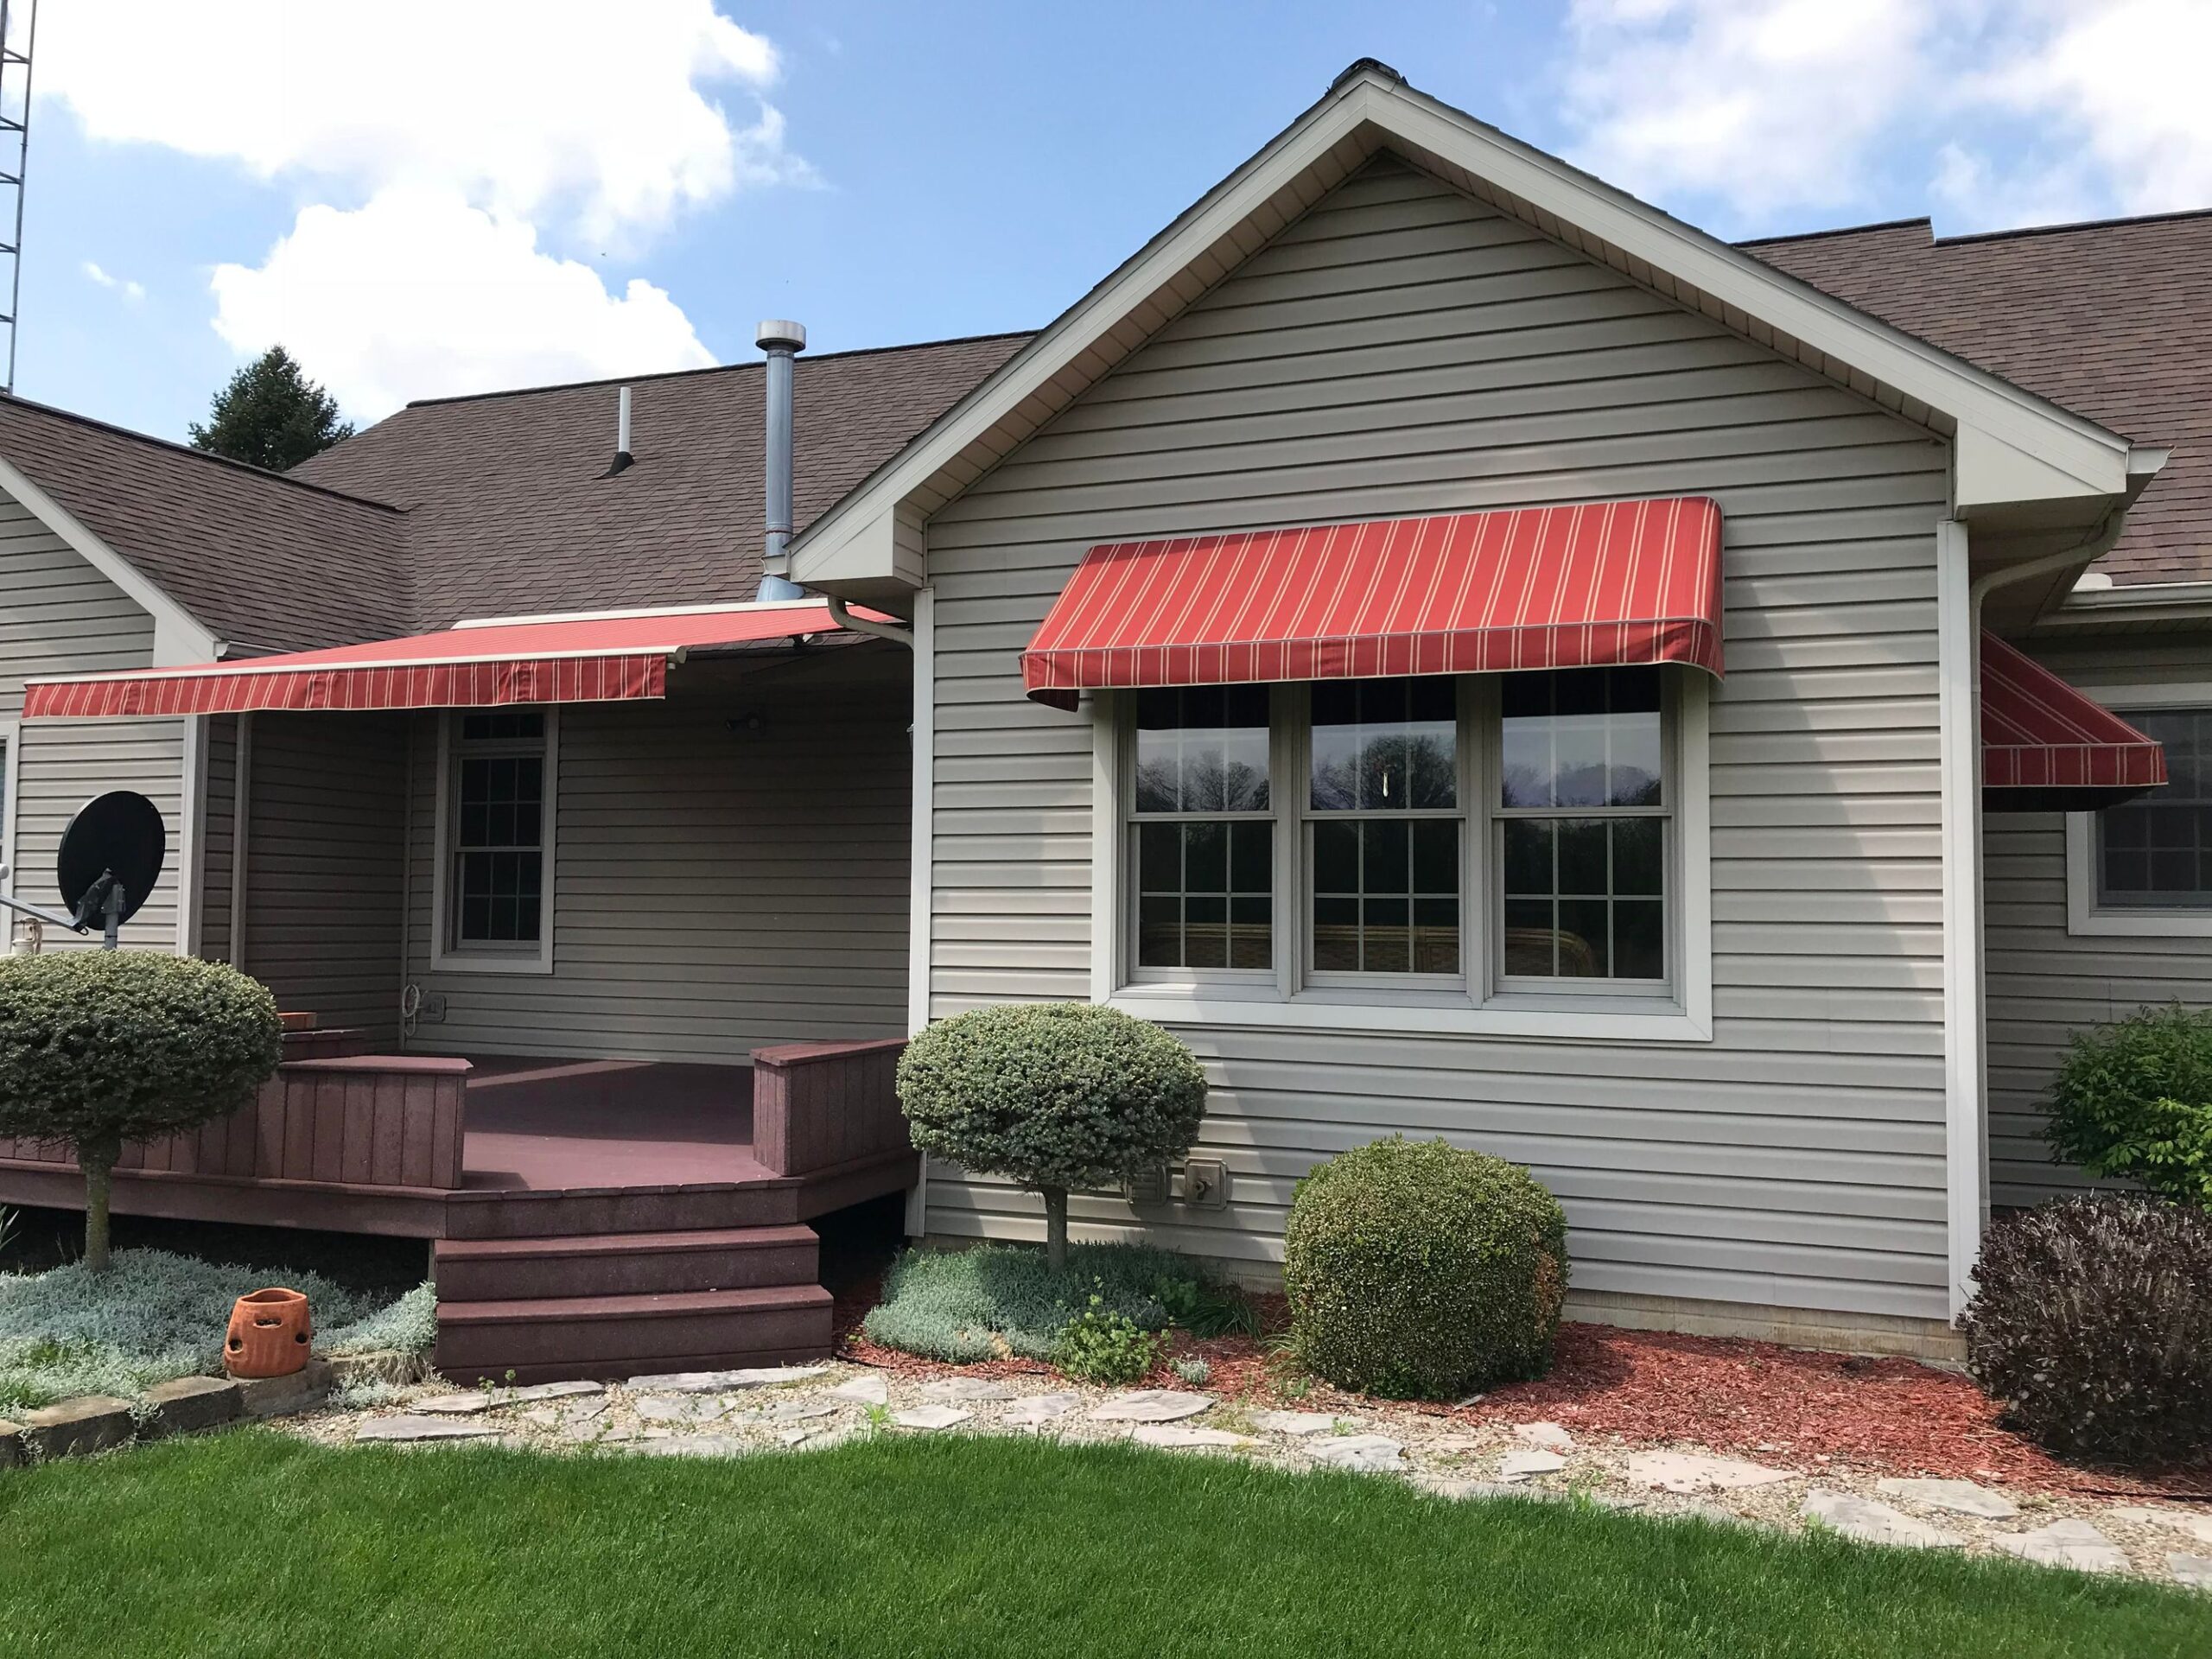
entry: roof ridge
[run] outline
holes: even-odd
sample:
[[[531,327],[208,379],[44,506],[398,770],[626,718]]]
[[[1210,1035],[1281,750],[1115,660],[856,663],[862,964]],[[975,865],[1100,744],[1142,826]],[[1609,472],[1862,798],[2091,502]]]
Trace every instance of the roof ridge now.
[[[96,430],[173,452],[193,460],[227,468],[256,478],[397,515],[404,511],[391,505],[236,460],[1,390],[0,400]]]
[[[1751,248],[1782,243],[1793,243],[1873,233],[1878,232],[1928,226],[1933,238],[1931,217],[1923,215],[1805,232],[1785,233],[1742,239],[1733,245],[1738,248]]]
[[[414,399],[403,407],[410,409],[531,396],[564,391],[634,385],[647,382],[688,378],[760,368],[760,360],[721,363],[689,370],[665,371]],[[836,360],[1033,336],[1036,329],[1016,329],[808,354],[800,360],[806,365]]]
[[[2212,207],[2167,211],[2151,214],[2118,216],[1938,237],[1934,239],[1937,246],[2024,238],[2047,236],[2212,217]]]

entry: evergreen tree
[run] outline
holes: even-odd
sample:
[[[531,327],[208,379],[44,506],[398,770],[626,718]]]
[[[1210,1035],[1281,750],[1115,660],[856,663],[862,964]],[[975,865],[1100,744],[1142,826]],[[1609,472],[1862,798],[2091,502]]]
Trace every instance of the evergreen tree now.
[[[189,425],[191,445],[204,451],[274,471],[286,471],[352,435],[354,427],[340,419],[338,404],[322,386],[307,378],[295,359],[280,346],[274,346],[258,359],[238,369],[212,402],[208,422]]]

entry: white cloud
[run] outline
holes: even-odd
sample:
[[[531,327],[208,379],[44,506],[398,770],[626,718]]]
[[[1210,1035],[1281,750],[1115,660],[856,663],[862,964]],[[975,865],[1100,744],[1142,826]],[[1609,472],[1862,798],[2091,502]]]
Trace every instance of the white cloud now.
[[[573,209],[579,229],[592,237],[660,226],[682,209],[713,201],[745,185],[811,176],[785,148],[781,114],[759,99],[779,67],[772,42],[717,14],[708,0],[74,0],[52,8],[40,47],[39,92],[67,100],[93,138],[160,144],[193,156],[235,161],[259,175],[344,182],[364,194],[393,186],[454,189],[509,218]],[[733,118],[716,95],[735,92],[751,118]]]
[[[1563,80],[1576,160],[1611,181],[1660,201],[1703,196],[1755,226],[1786,209],[1838,209],[1895,200],[1897,187],[1928,189],[1963,229],[2212,205],[2212,100],[2202,94],[2202,65],[2212,57],[2212,6],[2201,0],[1574,0]]]
[[[2147,213],[2212,206],[2212,99],[2205,90],[2205,67],[2212,60],[2212,8],[2202,0],[2045,0],[2041,31],[2003,43],[1990,69],[1968,79],[1965,95],[2039,123],[2056,124],[2086,143],[2088,153],[2078,160],[2101,176],[2108,199],[2126,213]]]
[[[281,341],[354,413],[373,418],[414,397],[709,365],[715,361],[665,290],[640,279],[613,295],[591,268],[540,251],[529,225],[493,216],[451,192],[401,186],[380,193],[357,211],[309,206],[258,268],[226,264],[213,274],[217,332],[243,357]]]
[[[1573,158],[1601,177],[1640,195],[1660,200],[1684,191],[1717,195],[1752,215],[1786,205],[1840,206],[1860,193],[1862,154],[1909,102],[1923,95],[1924,55],[1936,10],[1922,0],[1575,0],[1568,23],[1573,54],[1565,79],[1568,117],[1581,136]]]
[[[126,300],[134,303],[143,301],[146,292],[143,284],[135,280],[116,277],[95,262],[86,259],[81,268],[83,275],[98,287],[120,294]]]

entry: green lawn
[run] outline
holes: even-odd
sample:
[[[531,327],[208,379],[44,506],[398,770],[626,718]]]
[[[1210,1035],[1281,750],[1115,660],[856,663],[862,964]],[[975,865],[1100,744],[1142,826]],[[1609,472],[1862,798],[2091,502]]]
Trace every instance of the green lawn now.
[[[0,1476],[0,1647],[10,1655],[192,1656],[611,1654],[1018,1655],[1023,1659],[1182,1654],[1729,1655],[1948,1656],[2203,1655],[2212,1650],[2212,1599],[2048,1571],[1518,1502],[1446,1504],[1382,1477],[1292,1477],[1222,1459],[982,1439],[896,1440],[732,1462],[607,1456],[573,1459],[466,1448],[326,1451],[257,1429]]]

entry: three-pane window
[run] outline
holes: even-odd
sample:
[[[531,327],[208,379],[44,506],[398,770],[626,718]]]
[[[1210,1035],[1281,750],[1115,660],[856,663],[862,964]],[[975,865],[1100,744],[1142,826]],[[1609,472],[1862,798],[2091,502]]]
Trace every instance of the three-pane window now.
[[[453,750],[451,931],[454,947],[537,946],[542,938],[546,800],[546,731],[543,710],[503,710],[461,715]]]
[[[1131,936],[1125,960],[1137,980],[1224,977],[1295,991],[1307,984],[1461,990],[1664,990],[1671,980],[1669,892],[1673,853],[1668,684],[1658,669],[1523,672],[1481,680],[1434,677],[1148,690],[1135,693],[1125,776]]]
[[[2125,712],[2124,718],[2164,746],[2169,778],[2166,785],[2123,805],[2104,809],[2097,815],[2099,901],[2112,907],[2179,909],[2212,907],[2212,709],[2168,709]]]

